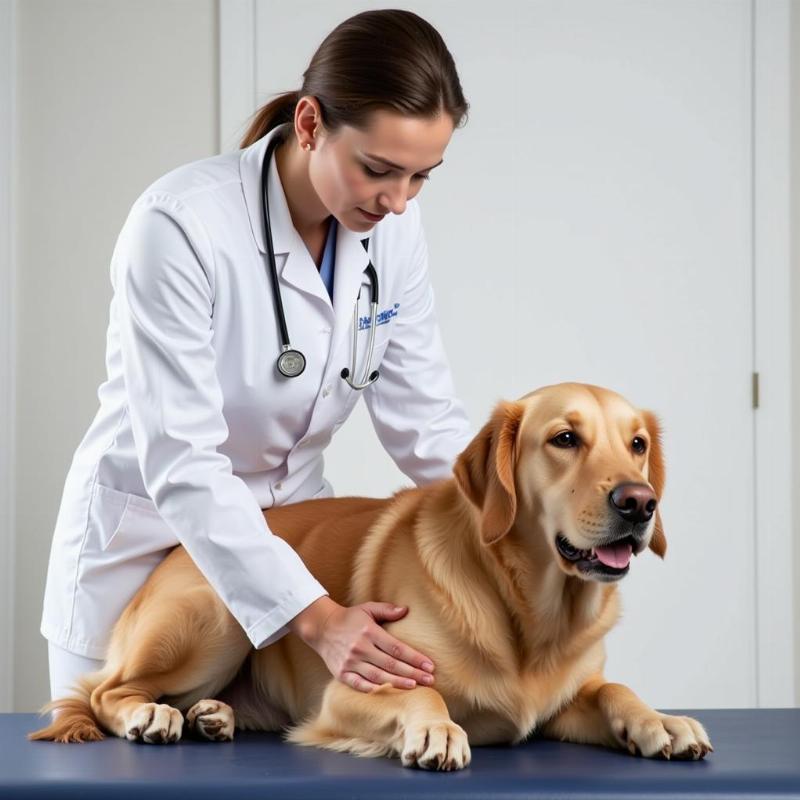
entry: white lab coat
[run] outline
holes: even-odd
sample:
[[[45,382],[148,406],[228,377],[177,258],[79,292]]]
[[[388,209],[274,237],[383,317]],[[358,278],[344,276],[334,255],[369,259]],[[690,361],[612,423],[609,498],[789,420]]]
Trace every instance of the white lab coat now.
[[[363,393],[377,436],[400,469],[418,485],[450,475],[454,460],[471,438],[468,420],[455,394],[435,318],[419,204],[411,199],[402,215],[389,215],[364,235],[339,226],[335,258],[333,305],[307,248],[293,226],[273,157],[269,172],[270,218],[284,307],[292,345],[306,354],[307,366],[300,378],[284,379],[274,366],[281,347],[268,270],[261,207],[261,165],[266,146],[277,128],[246,149],[186,164],[157,180],[135,202],[119,236],[111,261],[112,298],[107,339],[107,380],[98,388],[99,410],[76,451],[67,474],[49,560],[41,633],[54,644],[91,658],[103,658],[113,624],[145,578],[175,544],[183,545],[257,648],[272,643],[287,633],[286,622],[327,592],[288,544],[268,530],[261,509],[334,493],[323,475],[323,451]],[[362,393],[351,389],[339,374],[350,363],[353,305],[361,283],[365,283],[358,314],[369,317],[365,251],[360,240],[370,235],[369,252],[380,282],[380,304],[373,365],[381,369],[378,381]],[[368,329],[359,332],[358,379],[363,369]]]

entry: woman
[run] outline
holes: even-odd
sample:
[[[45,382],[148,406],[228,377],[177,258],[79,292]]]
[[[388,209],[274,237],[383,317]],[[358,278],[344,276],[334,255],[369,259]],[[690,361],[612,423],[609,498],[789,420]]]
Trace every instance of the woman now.
[[[100,409],[74,456],[66,481],[51,551],[41,631],[48,640],[52,698],[66,695],[77,675],[100,668],[112,626],[138,588],[171,547],[181,542],[258,649],[293,631],[317,651],[334,677],[363,692],[387,681],[399,688],[434,682],[431,660],[388,634],[378,623],[399,618],[408,611],[377,601],[346,608],[330,597],[287,543],[266,529],[262,508],[333,494],[323,475],[323,450],[362,394],[340,375],[351,363],[355,305],[358,321],[352,382],[361,383],[372,335],[371,367],[380,375],[362,391],[380,441],[401,469],[418,484],[449,476],[454,459],[470,439],[469,424],[453,389],[435,318],[417,195],[468,111],[452,58],[436,30],[410,11],[385,10],[360,13],[336,27],[315,53],[299,91],[281,95],[257,112],[239,151],[195,162],[168,173],[148,188],[134,204],[112,254],[111,275],[113,287],[107,348],[108,378],[99,388]],[[276,368],[284,347],[270,267],[270,239],[291,348],[303,352],[306,365],[292,378]],[[379,288],[378,313],[372,321],[366,265],[373,264]],[[266,184],[269,234],[264,218]]]

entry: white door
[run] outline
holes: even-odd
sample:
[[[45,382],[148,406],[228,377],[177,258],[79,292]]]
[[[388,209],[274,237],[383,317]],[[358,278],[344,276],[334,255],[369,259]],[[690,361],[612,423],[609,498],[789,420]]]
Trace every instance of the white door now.
[[[625,683],[658,709],[756,706],[756,639],[754,555],[752,229],[752,19],[748,0],[549,1],[484,3],[404,2],[438,28],[453,54],[471,110],[468,125],[455,133],[444,160],[420,195],[441,324],[458,389],[477,431],[497,399],[515,397],[544,384],[576,379],[609,387],[662,417],[665,433],[667,487],[662,506],[669,551],[663,563],[649,552],[637,559],[621,585],[624,617],[608,639],[607,679]],[[255,78],[257,105],[276,92],[296,88],[316,46],[335,25],[354,13],[384,3],[306,1],[293,3],[292,13],[276,13],[269,3],[256,3]],[[385,495],[407,483],[379,446],[362,403],[328,450],[326,474],[338,494]]]

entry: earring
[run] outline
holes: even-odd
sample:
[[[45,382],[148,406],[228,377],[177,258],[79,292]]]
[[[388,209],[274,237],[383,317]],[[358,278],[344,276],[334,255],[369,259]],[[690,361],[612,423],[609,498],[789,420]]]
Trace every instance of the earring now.
[[[304,148],[306,151],[310,151],[311,149],[311,145],[310,143],[306,143],[304,147]]]

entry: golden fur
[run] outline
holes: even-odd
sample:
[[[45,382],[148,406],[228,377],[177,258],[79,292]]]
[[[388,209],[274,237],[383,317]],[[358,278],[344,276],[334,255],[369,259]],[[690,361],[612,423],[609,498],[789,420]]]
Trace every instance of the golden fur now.
[[[103,670],[82,677],[77,697],[56,700],[42,709],[59,711],[53,723],[29,738],[76,742],[103,737],[102,732],[152,742],[176,741],[185,730],[210,739],[231,739],[236,728],[284,731],[286,740],[369,756],[400,756],[404,765],[456,770],[470,763],[470,744],[518,743],[535,731],[550,738],[624,748],[646,756],[703,758],[711,747],[704,729],[695,719],[662,714],[649,707],[627,687],[604,680],[604,637],[621,615],[616,583],[583,574],[555,548],[559,532],[576,548],[589,549],[619,523],[608,497],[617,485],[635,483],[662,497],[664,474],[659,425],[653,413],[636,409],[612,391],[585,384],[561,384],[540,389],[514,402],[503,402],[456,462],[453,478],[379,499],[349,497],[314,500],[266,510],[268,527],[292,546],[335,601],[346,606],[379,599],[409,607],[406,617],[385,626],[396,637],[436,662],[436,686],[399,690],[387,683],[367,694],[334,679],[317,653],[291,633],[262,650],[254,650],[243,631],[181,546],[174,549],[141,587],[115,626]],[[663,558],[667,546],[658,509],[642,530],[641,546]],[[554,446],[553,436],[570,430],[581,439],[578,447]],[[631,449],[634,436],[647,442],[644,454]]]

